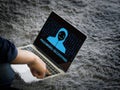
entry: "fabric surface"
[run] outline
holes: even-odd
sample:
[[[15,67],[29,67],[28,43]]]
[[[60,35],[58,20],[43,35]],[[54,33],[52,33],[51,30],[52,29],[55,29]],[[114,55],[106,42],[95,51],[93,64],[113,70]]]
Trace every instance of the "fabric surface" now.
[[[0,87],[3,86],[1,87],[5,86],[5,87],[10,85],[12,82],[14,78],[15,73],[14,72],[10,65],[10,62],[16,58],[17,54],[17,50],[14,44],[9,41],[5,39],[0,37]]]
[[[17,54],[17,50],[14,44],[7,40],[1,37],[0,38],[0,63],[9,63],[16,58]]]

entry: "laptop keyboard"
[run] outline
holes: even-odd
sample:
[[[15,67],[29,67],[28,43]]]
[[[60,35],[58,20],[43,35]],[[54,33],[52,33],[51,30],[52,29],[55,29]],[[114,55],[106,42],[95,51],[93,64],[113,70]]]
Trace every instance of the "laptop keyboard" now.
[[[49,70],[52,75],[60,73],[55,67],[54,67],[43,57],[35,50],[31,47],[24,47],[26,48],[22,48],[22,50],[27,50],[32,52],[42,59],[46,64],[47,69]]]

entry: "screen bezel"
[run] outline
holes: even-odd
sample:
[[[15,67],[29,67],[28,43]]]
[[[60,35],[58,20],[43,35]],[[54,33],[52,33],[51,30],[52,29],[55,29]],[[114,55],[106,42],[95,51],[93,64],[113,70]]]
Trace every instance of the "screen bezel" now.
[[[79,50],[84,42],[86,38],[86,35],[85,35],[78,30],[66,21],[55,13],[53,12],[52,11],[45,23],[43,27],[41,28],[44,28],[51,18],[55,20],[56,22],[60,24],[72,33],[73,33],[79,38],[81,38],[79,39],[83,42],[80,42],[81,46],[80,44],[78,51],[77,49],[76,54],[77,54]],[[44,45],[39,42],[39,40],[42,29],[41,30],[38,35],[33,44],[41,51],[42,51],[43,54],[48,58],[55,64],[64,71],[66,72],[67,71],[69,67],[72,62],[66,67],[68,68],[65,68],[56,63],[54,59],[60,59],[58,56],[57,58],[55,54],[50,54],[46,52],[48,48]],[[76,55],[74,57],[71,58],[74,59]],[[42,47],[42,49],[40,48],[38,47]],[[44,47],[44,51],[42,50]],[[50,53],[52,53],[51,50]]]

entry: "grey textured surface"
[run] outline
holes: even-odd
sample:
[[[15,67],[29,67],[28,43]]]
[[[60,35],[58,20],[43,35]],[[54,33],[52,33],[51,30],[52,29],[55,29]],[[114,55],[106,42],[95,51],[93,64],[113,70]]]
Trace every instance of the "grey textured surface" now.
[[[22,90],[120,90],[120,0],[0,0],[0,36],[1,36],[8,39],[13,42],[17,46],[25,45],[33,42],[36,37],[36,36],[42,27],[45,22],[51,11],[54,11],[82,32],[86,34],[88,38],[87,39],[78,54],[68,72],[64,75],[43,81],[38,82],[29,84],[24,83],[18,76],[14,81],[12,85],[14,87],[20,88]]]

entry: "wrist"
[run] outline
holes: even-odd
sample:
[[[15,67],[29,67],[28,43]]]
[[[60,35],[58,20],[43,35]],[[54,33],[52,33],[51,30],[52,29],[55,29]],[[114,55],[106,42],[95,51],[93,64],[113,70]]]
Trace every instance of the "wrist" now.
[[[31,61],[27,64],[29,67],[36,64],[37,62],[38,64],[38,59],[36,55]]]

